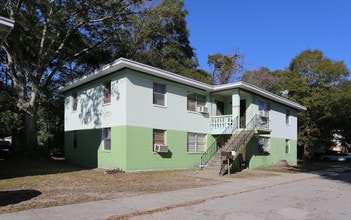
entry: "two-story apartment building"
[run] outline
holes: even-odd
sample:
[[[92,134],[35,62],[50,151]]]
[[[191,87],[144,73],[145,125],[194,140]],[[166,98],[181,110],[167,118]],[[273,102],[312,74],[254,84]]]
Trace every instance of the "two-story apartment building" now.
[[[65,96],[65,149],[66,159],[77,163],[94,167],[113,169],[121,169],[127,171],[177,169],[193,168],[202,163],[207,163],[218,149],[229,152],[240,153],[250,168],[273,165],[280,160],[287,160],[291,165],[296,164],[297,124],[297,111],[306,109],[303,106],[244,82],[239,82],[222,85],[210,85],[166,71],[126,59],[121,58],[105,66],[93,73],[59,89]],[[238,133],[245,130],[252,131],[243,146],[238,148],[236,141],[244,137]]]

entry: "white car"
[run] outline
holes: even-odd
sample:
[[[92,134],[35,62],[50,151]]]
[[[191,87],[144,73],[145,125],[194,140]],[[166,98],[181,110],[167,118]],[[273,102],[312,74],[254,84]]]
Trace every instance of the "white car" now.
[[[331,161],[351,161],[351,154],[335,152],[336,153],[327,154],[319,157],[320,160]]]

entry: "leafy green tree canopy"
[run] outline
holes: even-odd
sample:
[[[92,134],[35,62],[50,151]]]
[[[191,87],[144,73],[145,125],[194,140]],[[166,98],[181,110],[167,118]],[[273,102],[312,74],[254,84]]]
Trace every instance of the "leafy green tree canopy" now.
[[[59,1],[53,0],[33,1],[9,0],[0,2],[0,15],[13,19],[16,23],[13,30],[0,49],[0,62],[2,66],[10,75],[17,101],[17,106],[24,114],[25,154],[29,156],[36,154],[38,143],[38,128],[45,129],[48,122],[43,123],[43,116],[38,120],[38,113],[49,107],[42,104],[49,100],[54,102],[58,98],[55,92],[56,88],[84,74],[89,73],[100,66],[120,57],[126,57],[196,79],[207,82],[211,80],[210,76],[204,71],[195,69],[198,65],[193,48],[189,44],[185,17],[187,12],[184,8],[184,0],[145,1],[139,0],[117,0],[105,1],[97,0]],[[41,138],[47,140],[51,135],[39,130]]]
[[[279,83],[276,88],[276,93],[285,90],[289,90],[289,99],[297,102],[307,107],[307,111],[300,112],[299,117],[299,145],[304,147],[304,156],[308,158],[319,148],[324,145],[328,145],[332,132],[336,130],[346,129],[340,121],[344,120],[343,115],[337,115],[343,111],[335,111],[335,106],[340,106],[340,98],[343,96],[348,97],[351,95],[346,95],[348,90],[346,85],[349,85],[347,78],[350,73],[343,61],[334,61],[325,57],[321,51],[317,50],[306,50],[293,59],[288,69],[284,71],[278,71],[275,73],[279,78]],[[335,118],[336,114],[339,120]]]
[[[16,20],[15,27],[4,43],[1,48],[1,62],[10,74],[17,97],[17,105],[25,114],[24,127],[27,156],[35,155],[38,144],[37,133],[37,114],[40,97],[53,94],[47,94],[69,79],[86,70],[96,68],[101,63],[105,63],[112,51],[117,49],[121,41],[119,33],[123,33],[123,28],[129,24],[129,16],[134,12],[135,8],[140,1],[128,0],[96,1],[56,1],[52,0],[36,1],[9,0],[0,2],[0,15]]]
[[[328,58],[324,57],[322,52],[318,50],[306,50],[291,61],[289,68],[289,70],[297,74],[307,83],[312,87],[314,86],[327,87],[340,84],[345,82],[346,78],[350,74],[348,70],[343,61],[334,61]]]
[[[126,37],[122,44],[123,49],[118,51],[116,55],[118,57],[122,56],[128,58],[156,67],[176,73],[185,76],[205,82],[211,82],[210,75],[203,71],[197,69],[198,63],[194,50],[190,45],[189,39],[189,32],[186,26],[186,15],[189,13],[184,8],[184,0],[163,0],[155,5],[155,1],[148,3],[152,6],[144,5],[145,9],[133,15],[130,27],[125,30]]]

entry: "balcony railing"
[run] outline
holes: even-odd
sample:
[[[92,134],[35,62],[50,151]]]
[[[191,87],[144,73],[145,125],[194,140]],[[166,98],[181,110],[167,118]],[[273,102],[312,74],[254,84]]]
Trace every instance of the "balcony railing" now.
[[[201,157],[201,164],[202,166],[207,164],[217,151],[217,142],[212,143],[209,147],[208,146],[206,153],[205,151]],[[228,123],[228,126],[224,128],[222,126],[218,126],[218,128],[223,128],[221,134],[233,134],[234,132],[238,127],[238,122],[237,124],[238,118],[237,116],[233,121],[232,116],[230,116],[231,120],[230,119],[231,123]],[[220,116],[217,116],[217,120],[219,117]],[[218,120],[221,121],[226,121],[224,120]],[[227,118],[229,117],[224,117]]]
[[[247,123],[246,128],[247,129],[269,129],[269,118],[264,116],[263,117],[259,114],[257,114]]]
[[[211,128],[212,134],[231,134],[236,130],[234,129],[238,129],[238,116],[234,118],[232,115],[224,115],[220,116],[215,116],[211,117]],[[256,115],[246,124],[246,129],[260,128],[263,129],[269,129],[269,119],[266,115],[262,116],[260,113]]]
[[[211,119],[211,129],[213,134],[222,134],[224,130],[226,130],[229,126],[229,128],[233,126],[234,125],[235,127],[234,122],[233,115],[221,115],[219,116],[212,116]]]

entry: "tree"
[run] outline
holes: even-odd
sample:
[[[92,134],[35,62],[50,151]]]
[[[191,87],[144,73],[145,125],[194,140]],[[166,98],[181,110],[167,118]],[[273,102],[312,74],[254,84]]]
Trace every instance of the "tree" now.
[[[333,128],[344,137],[347,143],[351,143],[351,131],[350,127],[351,123],[351,116],[350,112],[351,106],[351,81],[348,81],[344,83],[335,87],[333,94],[330,94],[329,99],[334,101],[330,107],[330,112],[333,112],[330,115],[331,120],[326,125],[331,127]]]
[[[91,72],[100,66],[120,57],[129,58],[205,82],[211,82],[211,77],[205,71],[196,69],[198,65],[194,50],[189,44],[185,18],[187,11],[183,9],[184,5],[183,0],[144,1],[140,0],[82,1],[57,1],[53,0],[39,1],[29,1],[11,0],[4,2],[0,2],[0,14],[16,21],[15,27],[0,49],[0,72],[7,72],[16,94],[17,105],[24,115],[25,157],[37,156],[38,137],[41,142],[52,143],[56,135],[50,132],[59,132],[54,128],[62,128],[62,119],[54,116],[48,116],[49,112],[60,115],[61,113],[54,110],[59,107],[55,104],[61,98],[54,94],[56,89],[67,82]]]
[[[21,119],[21,115],[16,107],[16,99],[12,97],[14,97],[14,95],[11,89],[0,81],[0,92],[1,90],[0,97],[0,138],[4,137],[11,136],[18,134],[21,130],[22,128]]]
[[[345,64],[341,61],[334,61],[328,58],[324,57],[322,52],[318,50],[306,50],[294,58],[290,64],[289,68],[285,71],[278,73],[279,78],[279,85],[276,89],[276,93],[285,89],[289,90],[289,99],[297,102],[307,107],[307,111],[300,112],[299,117],[299,145],[303,147],[304,155],[305,158],[310,158],[315,150],[330,141],[331,132],[342,128],[335,118],[336,113],[333,106],[337,106],[341,96],[340,88],[343,88],[347,81],[347,77],[350,73]]]
[[[278,82],[278,78],[272,74],[268,68],[263,67],[259,68],[259,69],[251,71],[245,71],[242,77],[242,81],[247,82],[268,91],[272,91]]]
[[[186,16],[188,12],[184,8],[184,0],[163,0],[154,6],[154,2],[144,5],[145,10],[139,12],[132,16],[131,26],[125,32],[126,36],[123,45],[123,49],[117,52],[116,57],[122,56],[156,67],[176,73],[185,76],[205,82],[211,82],[210,75],[203,71],[197,70],[198,64],[194,51],[189,42],[189,32],[186,27]]]
[[[232,53],[234,54],[225,55],[218,53],[213,55],[209,55],[208,58],[208,62],[207,62],[213,69],[212,75],[213,79],[213,84],[223,84],[228,83],[234,81],[234,78],[235,74],[240,73],[243,69],[243,56],[236,52]]]
[[[110,58],[113,51],[117,51],[124,28],[130,23],[128,18],[133,12],[135,3],[140,2],[131,0],[99,1],[57,1],[53,0],[37,1],[8,0],[0,3],[0,15],[16,20],[15,27],[4,43],[1,48],[1,62],[10,74],[17,97],[17,106],[24,112],[25,118],[24,123],[25,143],[25,155],[29,157],[37,155],[38,138],[37,131],[37,118],[39,101],[43,95],[52,95],[47,91],[53,91],[57,86],[87,70],[95,68]]]

